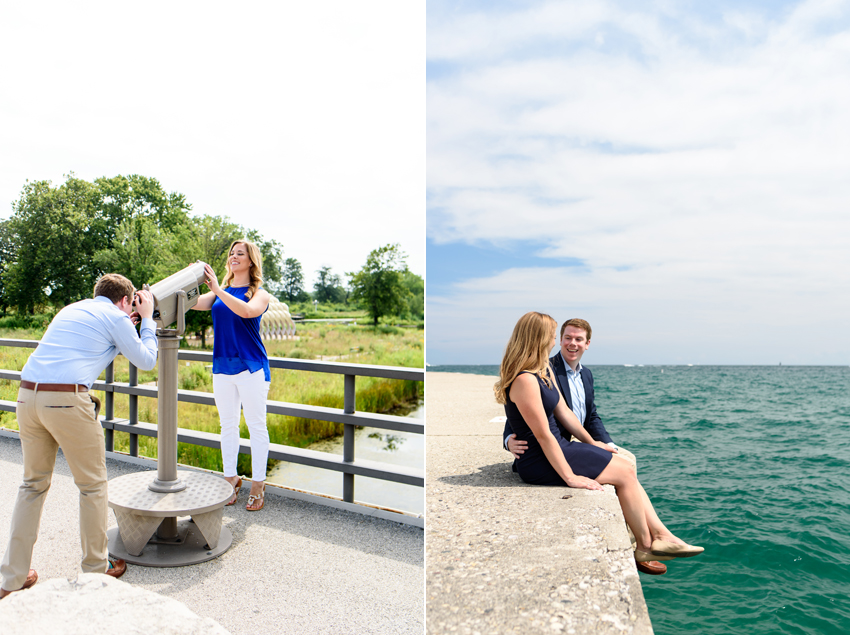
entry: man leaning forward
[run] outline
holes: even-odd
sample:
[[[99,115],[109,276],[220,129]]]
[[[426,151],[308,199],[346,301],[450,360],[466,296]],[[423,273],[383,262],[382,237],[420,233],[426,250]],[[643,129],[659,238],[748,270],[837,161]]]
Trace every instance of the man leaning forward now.
[[[98,417],[99,401],[89,392],[92,384],[103,370],[120,352],[140,369],[151,370],[156,366],[157,350],[152,295],[147,291],[136,292],[129,279],[117,274],[105,274],[95,285],[94,298],[70,304],[56,315],[22,371],[17,403],[17,414],[23,457],[24,477],[15,502],[8,545],[0,570],[0,599],[17,590],[31,587],[37,580],[37,573],[29,567],[38,533],[45,496],[50,486],[58,447],[62,449],[80,495],[80,535],[82,551],[81,570],[86,573],[106,573],[118,578],[127,567],[122,560],[108,560],[107,522],[108,518],[107,476],[103,432]],[[133,327],[141,319],[140,334]]]

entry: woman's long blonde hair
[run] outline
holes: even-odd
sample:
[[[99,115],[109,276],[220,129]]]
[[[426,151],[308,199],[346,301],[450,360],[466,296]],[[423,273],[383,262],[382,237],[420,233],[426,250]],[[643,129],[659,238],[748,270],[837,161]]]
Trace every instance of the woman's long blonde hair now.
[[[550,388],[553,384],[549,362],[549,353],[552,347],[552,342],[557,330],[557,323],[551,316],[537,312],[529,312],[522,316],[517,323],[506,347],[500,369],[500,378],[494,386],[497,403],[506,404],[506,390],[522,371],[530,371],[542,378]]]
[[[250,279],[249,288],[245,295],[246,300],[250,299],[263,283],[262,270],[262,257],[259,249],[256,245],[249,241],[240,239],[233,242],[229,248],[226,263],[226,274],[222,282],[222,288],[228,288],[233,279],[234,275],[229,266],[229,259],[233,249],[238,244],[244,244],[249,258],[251,262],[251,267],[249,271]]]

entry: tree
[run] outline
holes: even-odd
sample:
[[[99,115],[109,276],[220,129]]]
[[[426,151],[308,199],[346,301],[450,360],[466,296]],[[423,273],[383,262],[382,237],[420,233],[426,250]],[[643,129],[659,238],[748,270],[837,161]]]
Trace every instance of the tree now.
[[[417,320],[424,320],[424,282],[423,278],[407,270],[402,273],[402,283],[408,292],[405,313],[410,319]]]
[[[115,231],[121,222],[129,218],[150,218],[156,226],[171,233],[186,221],[192,207],[186,200],[184,195],[176,192],[166,193],[157,179],[139,175],[117,176],[112,178],[102,177],[95,179],[94,183],[100,192],[101,202],[97,230],[107,238],[107,247],[111,247],[114,239]]]
[[[4,317],[9,306],[9,301],[5,281],[5,273],[7,269],[13,261],[14,253],[15,237],[9,220],[0,221],[0,312]]]
[[[303,285],[304,280],[301,263],[296,258],[287,258],[284,264],[281,280],[282,296],[290,302],[298,301],[302,299],[305,294]]]
[[[264,288],[274,295],[279,294],[281,287],[281,280],[283,273],[282,269],[283,261],[283,246],[277,241],[272,239],[266,240],[257,230],[249,230],[242,233],[245,238],[256,245],[260,251],[262,259],[262,265],[264,284]]]
[[[114,231],[114,240],[112,249],[103,249],[94,255],[95,264],[101,271],[121,274],[129,279],[137,289],[146,283],[152,284],[164,276],[161,275],[163,258],[169,258],[175,245],[181,244],[171,233],[158,227],[151,217],[131,217],[122,221]]]
[[[379,318],[386,315],[394,315],[404,310],[407,298],[410,293],[403,283],[403,274],[407,271],[406,256],[400,249],[399,244],[391,244],[374,250],[370,253],[364,266],[359,272],[346,274],[351,277],[351,298],[364,306],[373,320],[373,324],[377,326]]]
[[[62,306],[91,295],[95,280],[106,270],[125,272],[137,285],[149,275],[154,264],[171,251],[167,238],[185,223],[190,207],[182,194],[165,192],[155,179],[136,175],[97,179],[92,183],[76,178],[72,172],[61,186],[53,187],[49,181],[27,182],[9,220],[8,231],[12,239],[10,257],[5,256],[1,272],[5,301],[20,312],[33,313],[36,306],[47,304]]]
[[[319,278],[314,284],[314,298],[320,302],[341,303],[346,300],[346,295],[345,291],[342,287],[339,275],[333,274],[329,266],[323,266],[317,273]]]
[[[26,182],[20,199],[13,206],[14,212],[8,223],[14,241],[11,258],[3,274],[9,304],[22,313],[34,313],[34,307],[48,303],[61,306],[91,295],[95,279],[99,272],[91,257],[104,243],[103,239],[93,227],[100,205],[100,194],[95,186],[70,175],[64,184],[54,189],[48,181]]]

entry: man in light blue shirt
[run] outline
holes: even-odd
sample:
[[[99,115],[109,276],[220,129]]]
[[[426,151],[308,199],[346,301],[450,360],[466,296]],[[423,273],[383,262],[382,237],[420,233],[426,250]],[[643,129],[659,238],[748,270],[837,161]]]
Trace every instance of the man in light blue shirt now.
[[[37,574],[30,566],[45,496],[50,486],[57,450],[61,447],[80,493],[80,526],[83,572],[105,573],[119,578],[127,568],[123,560],[108,560],[107,524],[108,516],[107,478],[103,432],[98,418],[99,402],[88,391],[100,373],[120,352],[139,368],[149,371],[155,367],[157,356],[153,298],[149,291],[136,291],[128,279],[117,274],[106,274],[97,281],[93,298],[68,305],[57,314],[22,370],[17,405],[17,416],[23,453],[24,477],[15,503],[8,546],[0,568],[0,599],[14,591],[31,587],[37,581]],[[134,327],[140,318],[141,326],[138,336]]]

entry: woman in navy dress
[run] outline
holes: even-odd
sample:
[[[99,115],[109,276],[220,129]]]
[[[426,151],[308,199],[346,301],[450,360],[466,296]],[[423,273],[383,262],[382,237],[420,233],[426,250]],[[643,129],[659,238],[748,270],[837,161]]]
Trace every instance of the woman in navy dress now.
[[[549,365],[549,352],[557,343],[557,322],[547,315],[531,311],[520,318],[508,343],[500,370],[500,379],[494,387],[497,401],[505,405],[507,418],[518,439],[526,439],[529,449],[517,460],[516,468],[521,478],[529,484],[557,485],[601,491],[603,484],[614,484],[626,522],[636,538],[635,557],[638,563],[699,555],[704,548],[688,545],[671,533],[657,516],[645,491],[638,481],[634,467],[606,444],[593,440],[566,404],[557,387]],[[558,422],[580,442],[568,442],[561,433]]]
[[[236,502],[243,481],[237,474],[237,460],[239,449],[239,420],[243,410],[250,436],[252,460],[252,484],[246,510],[257,511],[264,507],[264,488],[269,448],[269,436],[266,421],[266,402],[270,384],[270,371],[268,357],[260,336],[260,321],[269,304],[270,294],[262,288],[262,263],[259,249],[251,242],[240,240],[231,245],[226,265],[227,272],[220,287],[214,269],[208,264],[204,265],[210,292],[201,296],[194,310],[212,310],[214,334],[213,365],[213,389],[221,424],[221,445],[224,477],[234,488],[234,493],[227,506]]]

